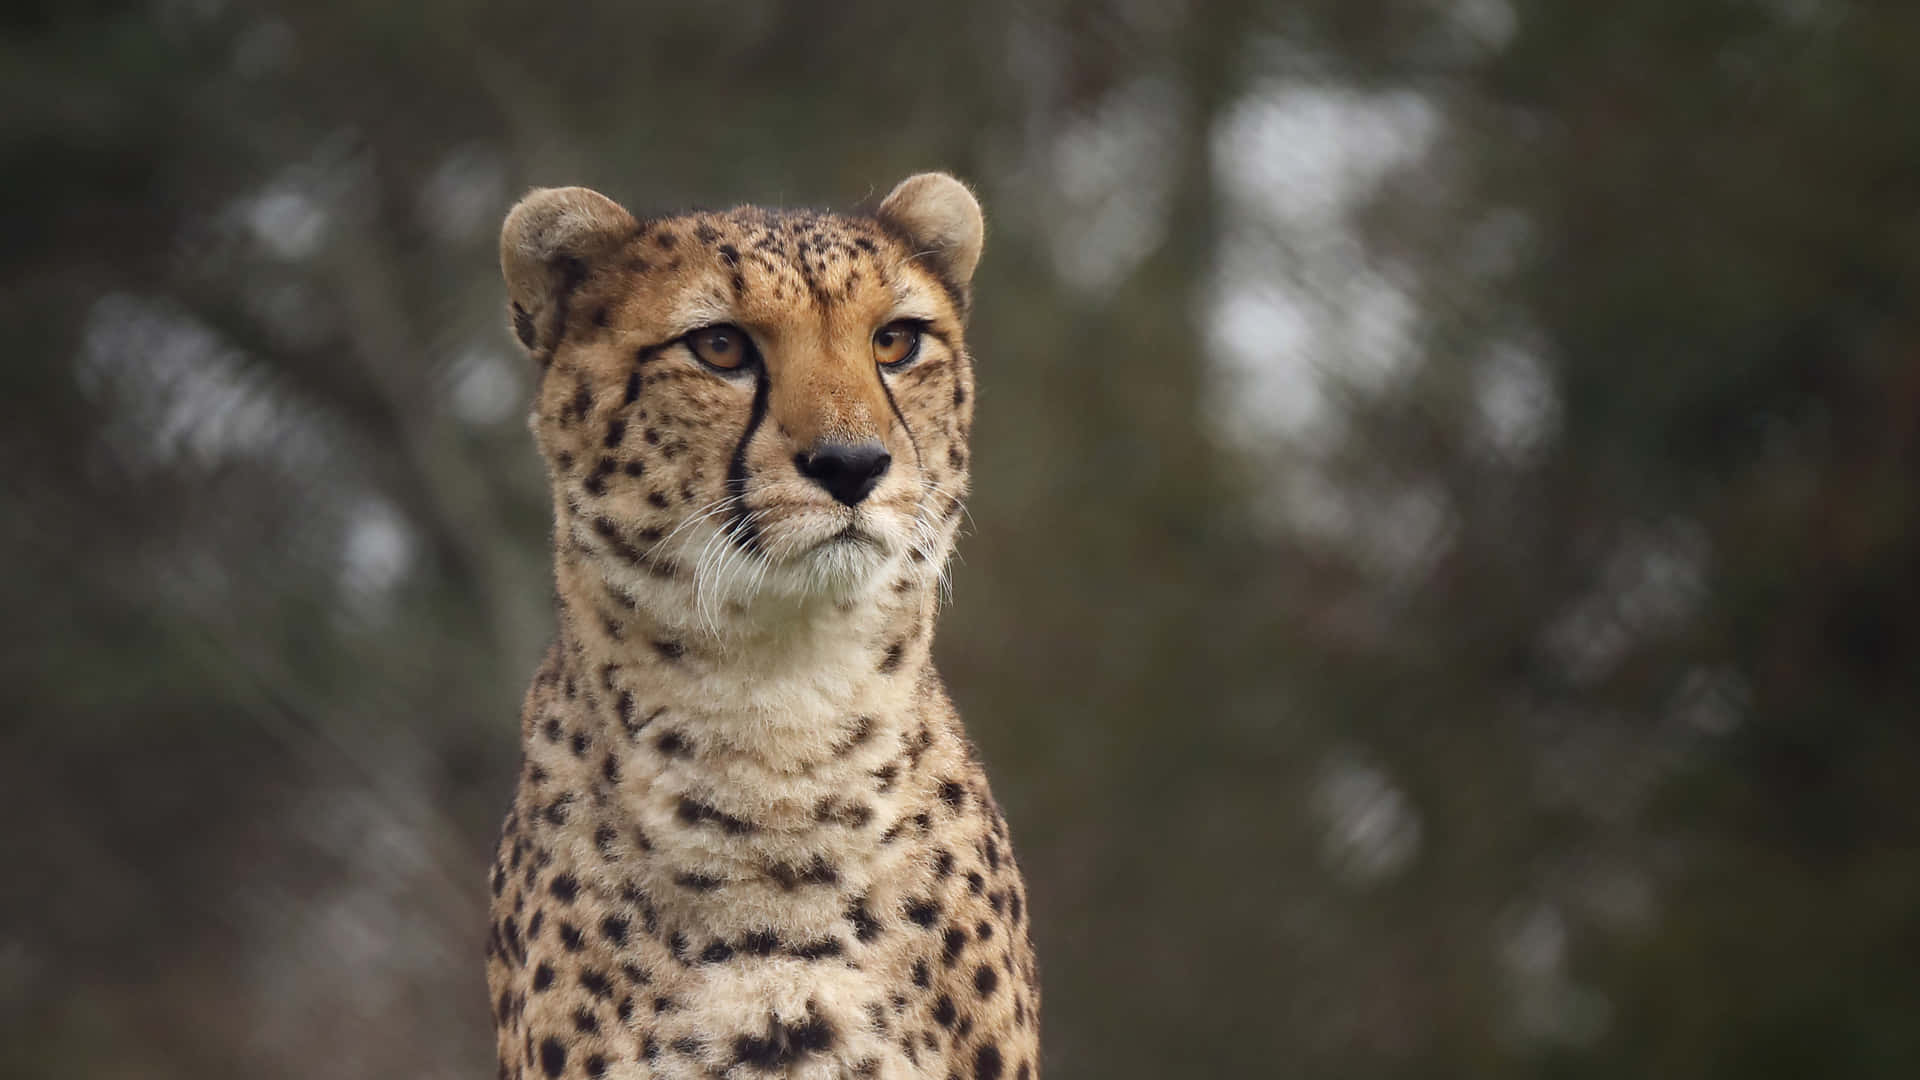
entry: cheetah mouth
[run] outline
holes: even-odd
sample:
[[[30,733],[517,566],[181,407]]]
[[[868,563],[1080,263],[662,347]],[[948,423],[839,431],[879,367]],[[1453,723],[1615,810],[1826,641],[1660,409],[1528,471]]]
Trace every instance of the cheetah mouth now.
[[[817,547],[844,545],[866,545],[876,547],[881,546],[880,538],[866,531],[854,523],[849,523],[839,531],[826,538]]]

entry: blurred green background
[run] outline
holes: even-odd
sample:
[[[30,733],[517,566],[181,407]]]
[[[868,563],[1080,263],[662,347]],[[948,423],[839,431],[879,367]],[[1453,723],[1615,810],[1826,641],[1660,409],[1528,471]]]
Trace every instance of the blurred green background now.
[[[0,176],[5,176],[0,518],[0,1075],[11,1077],[472,1077],[493,1075],[481,962],[487,856],[515,769],[517,702],[550,626],[544,484],[523,421],[529,374],[507,333],[493,247],[503,210],[529,184],[591,184],[641,212],[746,201],[851,207],[915,170],[947,167],[977,184],[991,223],[972,336],[981,380],[973,523],[936,650],[1017,832],[1042,953],[1049,1077],[1920,1077],[1920,107],[1920,4],[1787,0],[806,3],[39,1],[0,13]]]

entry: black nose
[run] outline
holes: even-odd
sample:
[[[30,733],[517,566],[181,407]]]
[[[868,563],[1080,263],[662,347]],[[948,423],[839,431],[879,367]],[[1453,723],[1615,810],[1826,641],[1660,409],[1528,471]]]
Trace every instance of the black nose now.
[[[875,488],[890,466],[891,456],[878,441],[870,440],[860,443],[825,442],[808,451],[796,455],[794,460],[799,471],[817,483],[838,501],[850,506],[858,504]]]

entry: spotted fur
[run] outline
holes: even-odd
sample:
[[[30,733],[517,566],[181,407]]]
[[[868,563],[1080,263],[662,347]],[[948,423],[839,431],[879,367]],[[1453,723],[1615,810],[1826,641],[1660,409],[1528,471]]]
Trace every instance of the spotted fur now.
[[[962,335],[981,224],[972,195],[948,176],[907,180],[870,218],[746,208],[641,221],[583,188],[535,191],[508,216],[501,243],[515,332],[542,370],[532,425],[552,481],[559,632],[524,701],[522,773],[493,868],[488,970],[502,1077],[1030,1079],[1038,1074],[1038,979],[1028,935],[1028,901],[1003,818],[928,654],[942,579],[967,491],[974,372]],[[798,466],[811,447],[876,440],[892,460],[869,495],[852,505],[829,495]],[[752,365],[729,373],[701,363],[687,335],[719,323],[740,327],[755,345]],[[902,319],[920,330],[919,353],[898,370],[874,363],[875,330]]]

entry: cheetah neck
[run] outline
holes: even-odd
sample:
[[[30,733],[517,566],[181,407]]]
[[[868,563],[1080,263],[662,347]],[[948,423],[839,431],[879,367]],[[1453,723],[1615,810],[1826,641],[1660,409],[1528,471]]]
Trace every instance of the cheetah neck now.
[[[917,858],[908,834],[939,767],[950,775],[965,754],[926,652],[934,593],[889,590],[863,604],[820,604],[805,621],[718,638],[682,636],[640,607],[613,611],[583,600],[582,566],[560,565],[561,634],[530,699],[525,733],[528,763],[572,792],[562,807],[534,805],[586,848],[637,848],[626,861],[641,892],[658,899],[660,918],[691,933],[727,934],[770,925],[798,934],[844,914],[817,908],[838,891],[805,888],[826,879],[882,894]]]
[[[596,684],[621,683],[635,700],[680,713],[710,736],[775,768],[799,768],[833,743],[852,717],[863,716],[885,725],[906,710],[927,667],[937,600],[933,582],[904,572],[893,583],[849,599],[777,598],[726,613],[717,627],[690,626],[684,615],[689,599],[673,586],[637,596],[614,589],[592,561],[561,559],[556,566],[562,641]],[[622,723],[617,689],[605,720]]]

